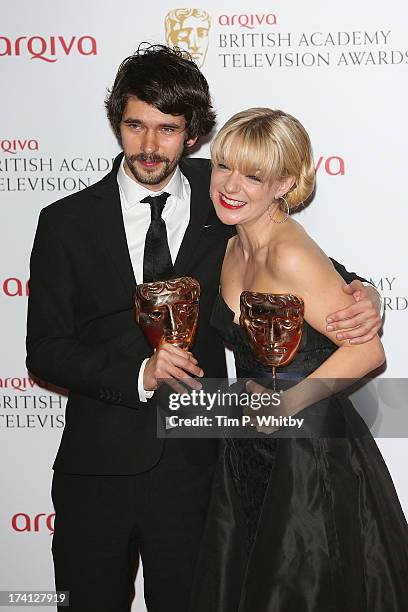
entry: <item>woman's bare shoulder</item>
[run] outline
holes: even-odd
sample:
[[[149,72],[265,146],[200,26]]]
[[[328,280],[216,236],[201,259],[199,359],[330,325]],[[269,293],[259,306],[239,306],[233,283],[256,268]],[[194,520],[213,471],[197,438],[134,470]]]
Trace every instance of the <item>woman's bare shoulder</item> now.
[[[288,276],[296,275],[297,278],[301,272],[308,273],[312,267],[316,271],[316,267],[322,270],[328,270],[334,269],[330,260],[315,241],[298,222],[290,219],[285,230],[280,233],[275,241],[271,250],[270,264],[274,271],[279,276]]]

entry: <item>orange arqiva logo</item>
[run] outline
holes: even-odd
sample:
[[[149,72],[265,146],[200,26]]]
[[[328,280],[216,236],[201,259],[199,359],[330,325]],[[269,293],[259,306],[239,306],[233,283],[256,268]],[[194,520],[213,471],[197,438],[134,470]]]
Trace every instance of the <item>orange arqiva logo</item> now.
[[[205,61],[208,49],[208,38],[211,25],[211,18],[208,12],[204,10],[195,8],[180,8],[171,10],[165,17],[165,33],[166,41],[169,46],[176,47],[187,51],[201,69]]]

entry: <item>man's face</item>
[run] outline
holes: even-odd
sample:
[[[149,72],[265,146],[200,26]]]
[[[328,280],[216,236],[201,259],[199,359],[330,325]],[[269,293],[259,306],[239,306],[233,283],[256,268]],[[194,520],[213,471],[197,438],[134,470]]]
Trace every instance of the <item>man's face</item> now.
[[[194,61],[197,63],[198,67],[202,67],[208,50],[208,37],[210,25],[208,19],[192,16],[192,15],[181,20],[175,25],[171,34],[171,42],[172,44],[188,51]]]
[[[144,284],[137,286],[135,300],[136,321],[140,324],[152,347],[156,349],[166,342],[187,350],[192,342],[198,320],[200,288],[197,280],[187,277],[183,278]]]
[[[140,100],[136,97],[130,96],[124,110],[120,127],[121,142],[125,158],[125,171],[132,178],[152,191],[161,191],[169,181],[174,172],[183,153],[184,147],[191,147],[197,139],[186,139],[186,122],[184,116],[175,116],[163,113],[156,108]]]
[[[255,353],[257,358],[263,365],[276,367],[287,365],[294,357],[301,339],[304,307],[301,299],[291,294],[265,294],[253,292],[242,292],[241,297],[241,309],[240,324],[246,329],[251,346]]]

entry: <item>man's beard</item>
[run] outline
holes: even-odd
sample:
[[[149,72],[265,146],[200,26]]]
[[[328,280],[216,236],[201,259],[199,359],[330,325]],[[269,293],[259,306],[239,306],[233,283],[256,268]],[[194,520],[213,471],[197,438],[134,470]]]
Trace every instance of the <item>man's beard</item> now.
[[[179,162],[184,151],[182,151],[172,160],[165,157],[155,154],[148,155],[143,153],[131,155],[124,154],[127,166],[137,182],[146,185],[158,185],[173,173]],[[144,169],[134,163],[138,161],[151,162],[162,162],[163,165],[155,169]]]

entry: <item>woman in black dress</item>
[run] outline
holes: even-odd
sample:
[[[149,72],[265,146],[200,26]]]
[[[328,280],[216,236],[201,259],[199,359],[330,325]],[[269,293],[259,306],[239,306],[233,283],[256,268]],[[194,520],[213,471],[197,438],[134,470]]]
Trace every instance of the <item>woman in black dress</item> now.
[[[237,235],[229,241],[222,271],[220,291],[211,321],[234,351],[238,378],[270,378],[270,370],[259,364],[249,345],[245,330],[239,324],[241,291],[300,295],[305,303],[305,317],[301,342],[295,360],[278,374],[278,386],[288,388],[283,395],[282,414],[302,416],[312,429],[300,437],[282,429],[257,438],[226,438],[220,456],[191,606],[191,612],[401,612],[408,609],[407,526],[390,476],[376,444],[366,426],[350,403],[330,396],[326,386],[317,384],[322,379],[336,380],[336,391],[369,373],[384,362],[384,352],[378,336],[363,345],[340,340],[326,325],[326,314],[346,306],[354,299],[342,292],[343,281],[321,250],[289,213],[308,198],[314,189],[315,174],[309,137],[298,120],[282,112],[263,108],[246,110],[232,117],[217,135],[212,147],[213,173],[210,193],[217,214],[224,223],[237,226]],[[311,380],[317,381],[310,394]]]

